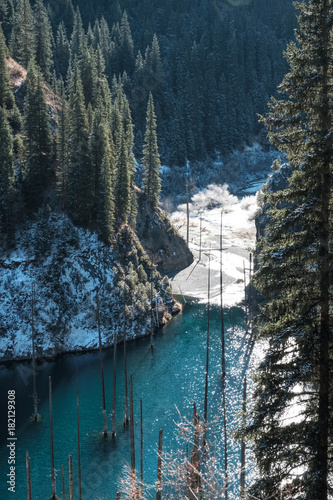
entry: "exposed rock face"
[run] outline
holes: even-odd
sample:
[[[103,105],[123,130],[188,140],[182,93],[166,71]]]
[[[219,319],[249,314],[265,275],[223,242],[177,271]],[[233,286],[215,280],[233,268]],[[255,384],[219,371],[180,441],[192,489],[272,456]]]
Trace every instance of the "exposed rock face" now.
[[[182,237],[178,234],[165,214],[160,210],[153,212],[142,193],[138,194],[138,212],[136,233],[145,250],[148,254],[152,262],[157,265],[158,270],[164,274],[171,273],[182,269],[190,265],[193,261],[193,256]]]

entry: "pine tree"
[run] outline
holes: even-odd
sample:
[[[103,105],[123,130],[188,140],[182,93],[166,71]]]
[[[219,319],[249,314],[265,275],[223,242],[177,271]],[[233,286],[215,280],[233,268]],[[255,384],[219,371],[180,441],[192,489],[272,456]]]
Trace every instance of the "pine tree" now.
[[[58,76],[60,76],[65,80],[67,74],[69,62],[70,53],[69,44],[64,23],[62,21],[58,27],[56,35],[55,55],[54,60],[55,68]]]
[[[71,216],[76,223],[84,225],[88,224],[92,220],[92,215],[94,196],[94,175],[90,161],[89,142],[89,133],[87,112],[85,104],[82,84],[77,67],[74,69],[73,86],[70,97],[70,165],[68,187],[67,205]]]
[[[1,23],[0,26],[0,106],[6,111],[9,122],[12,128],[15,132],[19,131],[21,127],[21,116],[18,108],[15,101],[13,92],[12,92],[10,79],[8,69],[6,57],[8,52],[5,42],[4,36],[2,30]]]
[[[112,141],[107,131],[107,122],[105,121],[101,125],[101,135],[103,143],[103,153],[102,160],[99,171],[98,186],[97,198],[98,202],[97,207],[97,213],[98,231],[101,239],[107,243],[111,243],[114,230],[115,212],[114,194],[115,178],[115,156]]]
[[[126,222],[130,213],[131,201],[131,178],[130,165],[128,155],[128,147],[122,124],[119,133],[119,151],[116,166],[116,191],[115,195],[116,205],[116,212],[120,222]]]
[[[83,27],[82,20],[79,8],[77,7],[75,14],[74,20],[73,29],[70,41],[70,48],[71,62],[73,63],[76,57],[81,58],[85,51],[86,46],[87,46],[86,42],[86,38]]]
[[[36,56],[35,60],[40,69],[45,81],[50,82],[51,76],[51,69],[53,65],[53,59],[52,48],[54,44],[53,36],[50,21],[46,9],[43,4],[43,0],[37,0],[34,9],[34,27],[36,43]]]
[[[8,40],[13,26],[15,12],[13,0],[1,0],[0,3],[0,17],[2,25],[2,27],[6,40]]]
[[[14,98],[13,93],[11,89],[11,85],[9,75],[6,59],[7,54],[8,50],[6,46],[4,35],[0,23],[0,107],[8,110],[13,108],[14,102]]]
[[[143,173],[143,189],[151,205],[154,209],[157,208],[159,202],[161,187],[161,177],[160,173],[161,167],[158,149],[156,128],[157,128],[152,94],[150,92],[147,110],[146,125],[142,163]]]
[[[13,206],[15,194],[15,177],[14,166],[13,141],[5,110],[0,106],[0,231],[3,233],[10,233],[13,229]]]
[[[34,61],[36,52],[36,40],[32,10],[29,0],[19,0],[18,7],[15,16],[14,24],[10,43],[10,47],[13,58],[23,65],[26,69],[30,61]]]
[[[61,95],[61,107],[59,119],[59,124],[57,136],[57,188],[59,196],[62,201],[62,207],[65,208],[66,201],[68,197],[68,182],[70,162],[69,132],[69,116],[68,103],[66,99],[64,87],[62,82]]]
[[[134,45],[131,30],[129,23],[128,18],[126,11],[124,11],[121,22],[120,27],[120,38],[119,69],[119,73],[126,71],[128,75],[132,75],[134,68]]]
[[[269,113],[265,119],[271,142],[287,156],[293,171],[288,189],[268,196],[268,227],[258,249],[258,266],[256,285],[268,300],[259,319],[265,324],[259,328],[259,335],[268,342],[268,349],[259,369],[253,424],[248,429],[254,440],[254,450],[260,467],[261,475],[252,488],[250,493],[259,498],[280,498],[280,487],[284,498],[295,498],[328,500],[329,476],[332,472],[332,396],[332,305],[331,301],[332,225],[332,115],[333,105],[331,89],[333,47],[332,42],[333,0],[311,0],[308,4],[299,4],[299,27],[296,33],[296,42],[289,45],[286,53],[290,68],[280,87],[283,98],[271,100]]]
[[[28,206],[34,209],[39,208],[42,203],[43,194],[48,182],[51,169],[51,135],[49,122],[48,109],[46,101],[42,78],[33,63],[29,63],[26,82],[27,90],[24,106],[24,152],[26,171],[26,177],[25,190]]]
[[[100,21],[99,28],[99,42],[105,62],[106,74],[109,74],[111,69],[111,39],[109,27],[107,22],[103,16]]]

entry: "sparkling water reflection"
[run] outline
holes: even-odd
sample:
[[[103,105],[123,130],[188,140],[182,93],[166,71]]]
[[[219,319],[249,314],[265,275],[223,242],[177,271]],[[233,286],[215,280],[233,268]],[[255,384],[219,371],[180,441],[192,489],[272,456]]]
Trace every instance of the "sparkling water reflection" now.
[[[76,379],[75,356],[69,355],[53,363],[47,363],[41,367],[37,377],[37,389],[40,400],[39,408],[42,418],[38,424],[29,422],[32,411],[32,379],[29,365],[0,370],[1,390],[1,443],[0,458],[1,466],[0,498],[5,500],[15,498],[26,498],[25,452],[29,451],[31,462],[32,488],[32,499],[45,500],[51,496],[49,419],[48,398],[48,376],[52,375],[53,391],[53,416],[57,493],[60,498],[62,491],[61,467],[65,466],[66,497],[68,497],[68,455],[72,453],[75,485],[74,498],[78,498],[77,483]],[[175,422],[179,421],[178,409],[182,416],[192,420],[194,400],[197,404],[199,415],[203,417],[204,395],[206,335],[206,306],[191,303],[185,306],[182,314],[155,336],[154,351],[150,349],[150,339],[142,339],[127,345],[127,360],[128,374],[133,374],[134,413],[136,438],[136,464],[138,471],[140,466],[140,397],[143,401],[144,469],[144,482],[155,483],[157,471],[157,446],[159,429],[163,427],[163,447],[165,451],[175,450],[179,444],[177,439]],[[129,429],[123,426],[124,387],[122,345],[118,349],[117,372],[117,439],[104,439],[102,435],[102,408],[99,360],[98,352],[78,356],[80,399],[80,423],[82,478],[82,498],[86,500],[115,499],[124,465],[130,462]],[[228,430],[235,429],[241,420],[242,381],[248,366],[252,348],[251,337],[244,332],[244,316],[241,307],[225,310],[226,342],[226,358],[227,416]],[[217,413],[222,417],[221,348],[220,311],[216,308],[211,308],[208,421],[213,422]],[[9,492],[6,475],[9,471],[7,463],[8,453],[6,446],[6,394],[8,389],[16,389],[17,406],[16,496]],[[104,352],[105,380],[109,431],[111,424],[113,349]],[[240,445],[230,437],[228,441],[230,476],[235,485],[234,493],[238,498],[239,474],[231,475],[239,469]],[[217,458],[223,466],[222,418],[216,424],[214,431]]]

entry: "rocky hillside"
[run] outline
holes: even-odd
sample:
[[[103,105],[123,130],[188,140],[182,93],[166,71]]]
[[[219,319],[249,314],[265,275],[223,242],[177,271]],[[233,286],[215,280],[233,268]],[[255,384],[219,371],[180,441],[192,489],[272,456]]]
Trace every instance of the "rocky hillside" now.
[[[133,231],[126,224],[120,228],[113,249],[100,242],[93,232],[75,227],[67,216],[46,209],[42,210],[34,220],[21,225],[15,236],[15,250],[2,250],[0,254],[1,283],[0,290],[0,357],[4,359],[30,356],[32,351],[32,332],[34,332],[35,345],[38,355],[53,355],[78,349],[92,349],[98,346],[97,300],[99,304],[100,323],[103,345],[111,345],[116,338],[122,338],[124,329],[124,316],[127,339],[131,339],[150,334],[152,317],[154,331],[180,311],[180,305],[172,298],[168,277],[163,278],[151,263],[149,258]],[[151,298],[151,282],[153,294]]]
[[[169,273],[174,272],[189,266],[193,261],[193,256],[182,238],[164,212],[160,210],[153,212],[140,193],[139,195],[139,207],[136,231],[139,238],[153,263],[157,265],[157,269],[162,273]]]

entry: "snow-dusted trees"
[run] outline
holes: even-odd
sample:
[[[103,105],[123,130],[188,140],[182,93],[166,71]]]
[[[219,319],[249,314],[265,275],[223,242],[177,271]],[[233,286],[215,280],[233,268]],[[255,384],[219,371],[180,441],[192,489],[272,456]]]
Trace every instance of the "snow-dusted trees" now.
[[[26,173],[25,191],[28,206],[35,209],[41,205],[45,188],[50,180],[51,164],[51,135],[49,121],[48,111],[42,78],[40,73],[36,68],[32,61],[29,65],[27,76],[27,92],[24,107],[24,154]]]
[[[156,117],[154,109],[154,104],[152,95],[150,92],[147,110],[146,123],[146,131],[144,139],[144,143],[142,163],[143,171],[143,189],[152,207],[155,208],[158,206],[161,188],[161,178],[160,171],[161,167],[158,149],[156,127],[157,129],[156,121]]]
[[[13,215],[13,206],[15,191],[14,155],[13,154],[13,142],[8,121],[7,119],[5,110],[0,106],[0,230],[2,233],[9,232],[13,229],[12,225]]]
[[[259,336],[267,341],[268,346],[265,357],[260,366],[253,423],[249,430],[252,435],[261,474],[252,489],[252,494],[259,498],[280,498],[280,488],[283,488],[283,498],[318,499],[327,500],[329,490],[328,477],[332,467],[331,441],[332,379],[331,361],[332,345],[332,312],[331,289],[332,239],[332,115],[333,105],[331,87],[333,68],[332,62],[333,50],[332,42],[333,0],[312,0],[307,4],[299,4],[299,28],[296,32],[297,41],[288,45],[287,56],[290,68],[280,87],[283,96],[278,100],[273,99],[270,104],[270,111],[264,120],[272,143],[287,156],[293,170],[288,189],[267,196],[269,224],[266,235],[259,244],[256,283],[260,291],[268,300],[262,310]]]

